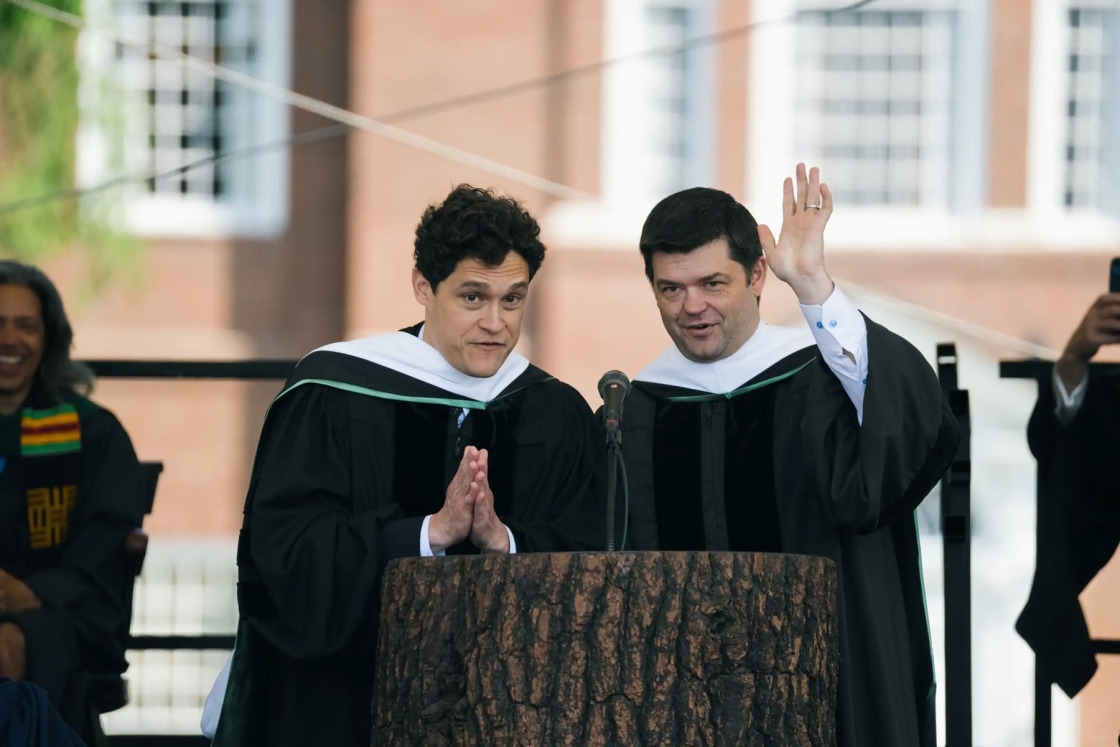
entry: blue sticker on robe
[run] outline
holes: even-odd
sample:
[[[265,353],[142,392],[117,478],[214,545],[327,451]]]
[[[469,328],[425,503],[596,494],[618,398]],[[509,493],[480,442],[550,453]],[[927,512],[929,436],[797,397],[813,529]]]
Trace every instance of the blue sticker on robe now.
[[[0,472],[1,474],[6,466],[7,458],[7,457],[3,456],[0,456]]]

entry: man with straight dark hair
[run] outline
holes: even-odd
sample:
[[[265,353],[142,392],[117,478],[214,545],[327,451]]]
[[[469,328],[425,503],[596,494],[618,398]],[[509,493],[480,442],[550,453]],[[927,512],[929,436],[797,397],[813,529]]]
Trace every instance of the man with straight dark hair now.
[[[639,243],[657,306],[673,345],[637,375],[625,406],[622,446],[629,477],[632,549],[784,552],[831,557],[839,572],[839,635],[838,744],[844,747],[935,747],[933,666],[924,602],[914,510],[950,465],[960,433],[930,365],[908,342],[861,315],[830,278],[824,266],[823,230],[833,209],[831,195],[816,171],[797,165],[797,193],[790,178],[784,184],[782,231],[778,240],[729,195],[714,189],[693,188],[666,197],[646,220]],[[770,326],[760,319],[759,304],[770,271],[795,291],[809,326],[795,329]]]
[[[602,547],[605,506],[592,486],[596,460],[595,424],[590,408],[579,393],[535,367],[515,351],[532,281],[545,256],[537,222],[514,200],[463,184],[425,212],[416,231],[412,284],[415,297],[424,308],[424,322],[399,332],[326,346],[304,357],[268,412],[252,472],[238,554],[240,623],[215,745],[368,745],[381,574],[391,558],[464,553],[504,553],[571,550]]]

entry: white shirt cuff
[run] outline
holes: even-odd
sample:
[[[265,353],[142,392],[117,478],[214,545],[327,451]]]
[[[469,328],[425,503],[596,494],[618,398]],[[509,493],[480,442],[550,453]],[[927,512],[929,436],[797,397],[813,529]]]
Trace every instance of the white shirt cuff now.
[[[801,309],[826,363],[837,377],[856,408],[858,419],[862,424],[863,406],[868,366],[866,320],[856,307],[837,285],[827,300],[819,306],[801,305]]]
[[[233,656],[232,652],[215,681],[205,701],[200,727],[203,734],[207,739],[213,739],[216,733],[227,688],[231,664]]]
[[[420,557],[433,557],[445,555],[445,549],[438,552],[433,552],[430,542],[429,535],[429,527],[432,516],[428,514],[425,518],[422,524],[419,541]]]
[[[810,327],[819,348],[827,355],[843,355],[845,350],[858,360],[866,344],[867,332],[865,318],[837,285],[827,300],[819,306],[799,305]]]
[[[420,548],[420,557],[434,557],[445,556],[446,551],[433,552],[428,534],[430,521],[432,517],[429,514],[424,520],[421,527],[419,544]],[[517,550],[516,541],[512,532],[508,526],[505,526],[509,540],[509,554],[516,554]]]
[[[1088,377],[1086,377],[1076,386],[1072,392],[1068,393],[1055,365],[1052,380],[1056,403],[1055,416],[1060,423],[1065,425],[1071,422],[1077,414],[1084,402],[1087,390]]]

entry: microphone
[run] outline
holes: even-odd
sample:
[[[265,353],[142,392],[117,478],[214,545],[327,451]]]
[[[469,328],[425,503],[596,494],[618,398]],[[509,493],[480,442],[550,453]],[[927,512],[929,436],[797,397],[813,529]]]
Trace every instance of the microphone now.
[[[630,381],[624,373],[614,370],[603,375],[598,384],[598,390],[604,402],[604,416],[605,426],[608,434],[617,434],[622,417],[624,401],[630,389]]]
[[[607,514],[606,518],[607,540],[607,552],[615,551],[615,509],[618,474],[621,467],[625,503],[622,547],[625,547],[629,509],[628,488],[626,480],[625,466],[622,462],[620,423],[623,411],[624,401],[630,389],[630,381],[624,373],[616,370],[607,372],[599,381],[598,390],[604,402],[604,421],[606,432],[607,460]]]

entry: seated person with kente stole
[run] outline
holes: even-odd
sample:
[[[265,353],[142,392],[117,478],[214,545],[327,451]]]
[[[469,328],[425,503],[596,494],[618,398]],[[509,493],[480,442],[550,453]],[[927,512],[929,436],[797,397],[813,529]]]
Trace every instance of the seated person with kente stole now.
[[[464,185],[424,213],[416,232],[412,284],[416,299],[424,306],[424,322],[402,331],[327,346],[305,356],[267,413],[252,473],[238,555],[240,622],[215,745],[368,745],[381,574],[391,558],[458,553],[564,551],[603,546],[605,505],[593,487],[598,440],[592,412],[580,393],[535,367],[515,351],[532,279],[545,257],[537,222],[516,201]],[[372,293],[385,279],[370,278]]]
[[[87,699],[91,675],[119,675],[128,667],[124,656],[131,614],[133,567],[124,547],[127,534],[141,525],[146,507],[141,469],[128,436],[114,415],[82,396],[93,386],[90,373],[70,360],[72,333],[60,296],[51,281],[36,268],[11,261],[0,261],[0,677],[29,680],[43,688],[69,725],[88,743],[102,738],[99,719]]]
[[[934,685],[928,625],[925,614],[914,510],[949,466],[961,434],[929,364],[908,342],[861,315],[824,270],[823,232],[833,206],[830,193],[817,174],[797,166],[797,195],[789,178],[784,185],[782,234],[777,242],[730,194],[697,187],[664,198],[647,218],[639,241],[647,275],[672,346],[637,375],[625,403],[621,443],[629,478],[631,549],[785,552],[830,557],[839,571],[839,674],[837,725],[840,746],[934,747]],[[768,271],[793,287],[810,328],[770,327],[760,318],[759,305]]]

